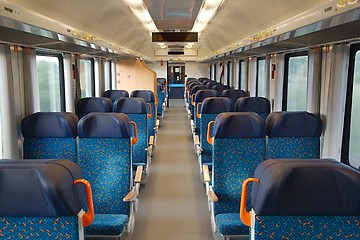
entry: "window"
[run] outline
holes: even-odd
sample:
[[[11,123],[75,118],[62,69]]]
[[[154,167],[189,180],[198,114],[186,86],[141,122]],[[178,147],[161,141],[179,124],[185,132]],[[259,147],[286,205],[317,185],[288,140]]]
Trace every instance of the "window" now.
[[[266,92],[265,88],[266,84],[265,64],[265,58],[259,58],[257,61],[257,81],[256,96],[261,97],[265,97],[266,93],[264,92]]]
[[[58,112],[64,110],[64,96],[63,91],[64,87],[63,74],[63,68],[61,55],[47,55],[38,54],[36,57],[36,61],[38,80],[39,91],[40,103],[40,111],[45,112]]]
[[[82,98],[95,96],[94,77],[94,63],[93,59],[80,59],[80,80],[81,96]]]
[[[284,89],[283,106],[283,110],[294,111],[307,111],[307,99],[308,77],[308,57],[306,52],[300,52],[302,53],[289,54],[285,56],[285,68]]]
[[[342,162],[350,165],[356,168],[360,168],[360,150],[359,146],[360,136],[360,120],[359,122],[360,114],[360,45],[355,45],[351,50],[350,58],[349,73],[348,89],[346,105],[345,123],[344,130],[344,134],[342,152]]]
[[[233,62],[229,61],[227,63],[227,80],[226,85],[230,86],[232,78],[232,63]]]

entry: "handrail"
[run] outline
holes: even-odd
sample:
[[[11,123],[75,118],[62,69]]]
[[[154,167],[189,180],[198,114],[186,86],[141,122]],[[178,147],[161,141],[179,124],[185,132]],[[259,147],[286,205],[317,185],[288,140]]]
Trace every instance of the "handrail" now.
[[[87,180],[83,179],[78,179],[73,182],[74,184],[81,183],[85,185],[86,193],[87,204],[88,212],[86,212],[83,216],[83,226],[86,227],[91,224],[94,218],[94,208],[92,194],[91,186],[89,182]]]

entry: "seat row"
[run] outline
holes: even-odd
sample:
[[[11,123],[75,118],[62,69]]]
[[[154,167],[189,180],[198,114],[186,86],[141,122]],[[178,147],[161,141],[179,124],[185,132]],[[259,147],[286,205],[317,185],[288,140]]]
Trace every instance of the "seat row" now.
[[[140,184],[145,181],[144,178],[149,174],[150,155],[147,150],[146,128],[140,129],[146,126],[146,122],[142,125],[133,122],[128,115],[121,113],[104,113],[98,112],[90,113],[83,117],[77,122],[77,116],[72,113],[47,113],[39,112],[24,118],[21,125],[24,139],[23,144],[23,151],[24,159],[68,159],[77,164],[80,168],[84,177],[92,184],[94,209],[95,215],[93,223],[86,228],[86,235],[105,236],[119,236],[125,233],[131,233],[134,225],[134,216]],[[118,102],[122,100],[131,101],[139,99],[133,98],[120,98]],[[142,118],[147,119],[147,111]],[[145,145],[140,144],[141,140]]]

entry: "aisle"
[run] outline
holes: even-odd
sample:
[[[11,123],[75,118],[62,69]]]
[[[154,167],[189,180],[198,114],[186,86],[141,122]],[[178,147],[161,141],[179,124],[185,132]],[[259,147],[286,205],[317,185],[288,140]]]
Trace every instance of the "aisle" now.
[[[154,156],[150,170],[151,171],[146,186],[142,187],[139,198],[139,207],[136,216],[135,227],[132,240],[157,240],[161,239],[178,240],[209,240],[213,238],[210,222],[210,214],[208,210],[204,186],[200,179],[199,169],[194,151],[189,123],[185,112],[183,100],[171,100],[170,106],[166,111],[159,132],[156,150]]]

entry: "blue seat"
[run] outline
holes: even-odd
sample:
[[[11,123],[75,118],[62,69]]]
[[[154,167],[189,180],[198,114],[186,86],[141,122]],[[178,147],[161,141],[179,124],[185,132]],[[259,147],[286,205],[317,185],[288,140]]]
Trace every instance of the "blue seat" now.
[[[195,104],[194,109],[193,115],[194,117],[194,125],[195,129],[194,133],[197,135],[199,135],[200,122],[200,117],[199,113],[200,113],[201,104],[204,100],[205,99],[209,97],[215,97],[217,96],[217,92],[215,90],[209,89],[203,89],[205,90],[200,90],[196,92],[194,99]]]
[[[280,239],[358,239],[360,235],[359,227],[360,217],[360,172],[333,159],[324,159],[310,160],[279,159],[275,160],[268,160],[260,164],[255,170],[254,177],[244,181],[240,215],[245,225],[251,226],[252,238],[257,240]],[[251,205],[253,210],[250,214],[246,209],[245,199],[248,191],[247,186],[252,181]]]
[[[137,126],[138,139],[137,143],[133,146],[132,161],[133,167],[135,168],[138,166],[143,166],[147,173],[150,162],[149,156],[146,150],[149,146],[148,141],[148,123],[147,125],[148,118],[151,118],[152,112],[151,105],[141,98],[120,98],[115,101],[113,108],[113,112],[123,113],[127,115],[131,121],[135,122]]]
[[[129,93],[125,90],[108,90],[104,92],[103,97],[109,98],[112,102],[114,102],[119,98],[125,97],[129,97]]]
[[[58,112],[39,112],[28,116],[23,119],[21,125],[21,129],[24,140],[23,141],[23,158],[28,159],[67,159],[76,162],[76,147],[77,127],[78,119],[76,115],[72,113]]]
[[[290,158],[304,159],[319,158],[320,156],[320,138],[322,131],[322,122],[320,118],[313,114],[306,112],[275,112],[270,114],[266,121],[268,141],[267,148],[267,159]]]
[[[216,86],[215,84],[212,88],[212,89],[217,91],[219,97],[220,96],[221,96],[223,91],[226,90],[230,89],[232,88],[226,85],[218,84]]]
[[[233,102],[229,98],[219,97],[210,97],[205,99],[202,103],[200,111],[200,122],[199,139],[201,154],[199,157],[199,164],[201,169],[204,164],[209,165],[211,168],[212,162],[212,145],[207,142],[207,133],[208,125],[210,121],[214,121],[218,114],[225,112],[231,112],[234,108]]]
[[[220,236],[224,237],[235,236],[243,236],[249,234],[249,228],[242,223],[239,217],[239,202],[241,190],[241,183],[246,179],[253,176],[256,166],[260,163],[265,160],[266,150],[266,129],[264,120],[254,113],[249,112],[245,113],[234,113],[221,113],[216,117],[213,129],[213,138],[209,139],[212,143],[213,147],[213,157],[212,182],[208,193],[209,199],[212,203],[212,216],[214,229],[219,231]]]
[[[94,208],[95,214],[94,221],[86,230],[87,235],[97,236],[102,235],[117,237],[129,232],[133,227],[133,201],[136,200],[137,190],[133,188],[131,152],[134,140],[131,136],[131,128],[129,123],[129,119],[125,114],[119,113],[90,113],[79,120],[78,129],[78,163],[82,170],[84,177],[92,183]]]
[[[212,88],[220,83],[214,82],[216,81],[211,81],[207,83],[206,86],[211,89],[214,89]]]
[[[234,103],[234,107],[235,106],[238,99],[244,97],[246,97],[246,95],[245,91],[241,90],[230,89],[226,89],[222,91],[221,96],[223,97],[227,97],[231,99]]]
[[[268,99],[261,97],[242,97],[237,100],[236,105],[236,112],[254,112],[256,113],[265,120],[267,120],[266,119],[270,112],[270,102]]]
[[[141,98],[145,100],[146,102],[150,104],[153,111],[152,117],[148,120],[148,137],[153,136],[155,137],[156,129],[157,109],[158,102],[155,100],[155,96],[153,92],[149,90],[136,90],[131,93],[131,97]]]
[[[166,90],[167,88],[167,82],[165,78],[157,78],[157,90],[158,102],[157,111],[157,115],[163,117],[163,112],[165,108],[165,104],[167,92]]]
[[[196,80],[197,81],[193,80],[195,81],[190,81],[186,83],[185,88],[185,94],[186,94],[185,98],[186,102],[190,105],[191,104],[190,91],[194,86],[198,86],[203,85],[202,83]]]
[[[0,239],[30,239],[34,240],[43,239],[84,239],[84,229],[82,225],[88,226],[94,218],[90,183],[83,179],[81,169],[74,163],[68,160],[0,160],[0,174],[1,178],[0,185]],[[87,214],[82,211],[85,203],[84,188],[82,184],[85,184],[87,193]]]
[[[194,119],[194,114],[193,116],[195,105],[194,99],[197,92],[197,91],[206,89],[210,89],[207,86],[203,85],[196,85],[190,89],[189,94],[189,105],[190,115],[191,119]]]
[[[111,112],[112,110],[112,102],[109,98],[101,97],[89,97],[85,98],[80,98],[76,105],[76,113],[79,118],[79,119],[91,112]]]

